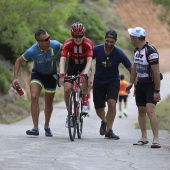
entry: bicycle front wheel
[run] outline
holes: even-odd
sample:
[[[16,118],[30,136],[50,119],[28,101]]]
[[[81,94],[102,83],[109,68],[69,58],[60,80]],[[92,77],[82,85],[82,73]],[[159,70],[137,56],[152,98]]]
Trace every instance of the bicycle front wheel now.
[[[83,125],[83,117],[81,112],[82,110],[82,100],[79,105],[80,106],[76,106],[78,107],[78,111],[77,122],[77,135],[79,139],[82,137]]]
[[[74,91],[71,91],[70,94],[69,99],[68,114],[68,126],[69,136],[71,141],[74,141],[76,133],[76,129],[77,125],[76,121],[75,110],[76,106],[75,95]]]

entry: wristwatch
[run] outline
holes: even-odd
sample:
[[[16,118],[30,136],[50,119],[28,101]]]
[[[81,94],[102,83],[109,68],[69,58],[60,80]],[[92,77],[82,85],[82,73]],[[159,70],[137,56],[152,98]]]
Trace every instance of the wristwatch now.
[[[154,93],[159,93],[161,91],[159,90],[154,90]]]

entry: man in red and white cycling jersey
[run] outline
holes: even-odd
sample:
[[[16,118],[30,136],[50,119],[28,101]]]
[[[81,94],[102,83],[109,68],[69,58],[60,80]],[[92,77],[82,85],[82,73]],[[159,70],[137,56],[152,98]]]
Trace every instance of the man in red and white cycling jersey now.
[[[85,37],[85,32],[86,32],[85,28],[82,23],[76,22],[78,23],[74,23],[71,27],[71,35],[72,37],[66,40],[63,45],[61,54],[60,63],[60,77],[64,77],[65,75],[65,66],[67,57],[69,57],[68,66],[66,73],[67,76],[76,75],[80,72],[80,76],[83,76],[88,75],[89,78],[91,74],[91,70],[93,51],[93,44],[91,40]],[[82,92],[83,104],[82,113],[85,115],[89,114],[88,113],[88,108],[87,106],[88,102],[88,98],[87,93],[88,95],[88,89],[86,83],[83,83]],[[67,77],[65,77],[64,82],[64,98],[65,100],[66,106],[68,109],[68,102],[70,90],[72,85],[72,81]]]

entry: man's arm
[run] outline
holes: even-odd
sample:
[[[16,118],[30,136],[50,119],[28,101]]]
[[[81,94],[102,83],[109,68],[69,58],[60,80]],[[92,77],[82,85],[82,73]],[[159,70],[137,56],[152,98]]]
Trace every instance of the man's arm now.
[[[151,68],[153,72],[154,80],[155,90],[154,88],[155,92],[154,90],[154,95],[153,96],[155,101],[159,102],[161,100],[160,91],[160,77],[159,64],[154,64],[156,65],[151,65]]]
[[[65,69],[66,57],[61,57],[60,60],[59,66],[60,70],[60,74],[61,74],[65,73]]]
[[[152,68],[154,78],[155,90],[160,90],[160,77],[159,64],[154,64],[156,65],[151,65],[151,70]]]
[[[134,63],[131,70],[130,83],[134,84],[136,79],[137,74],[136,71],[136,65]]]
[[[134,63],[131,69],[131,73],[129,85],[126,87],[126,92],[129,93],[130,93],[130,89],[132,88],[133,84],[136,84],[136,78],[137,74],[136,71],[136,67]]]
[[[86,66],[83,73],[85,74],[89,74],[88,73],[91,68],[92,64],[92,57],[87,57],[87,61]]]
[[[15,82],[17,81],[19,83],[17,79],[20,66],[22,62],[26,62],[21,55],[16,61],[14,67],[14,79],[12,83],[14,85]]]
[[[126,69],[129,71],[129,72],[131,76],[132,67],[132,66]]]

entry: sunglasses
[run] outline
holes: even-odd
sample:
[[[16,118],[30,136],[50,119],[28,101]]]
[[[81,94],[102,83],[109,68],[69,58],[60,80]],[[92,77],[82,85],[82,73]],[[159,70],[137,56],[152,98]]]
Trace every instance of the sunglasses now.
[[[81,38],[83,38],[84,35],[80,34],[76,35],[72,35],[72,37],[76,39]]]
[[[46,42],[50,40],[50,36],[45,39],[43,40],[37,40],[39,41]]]

